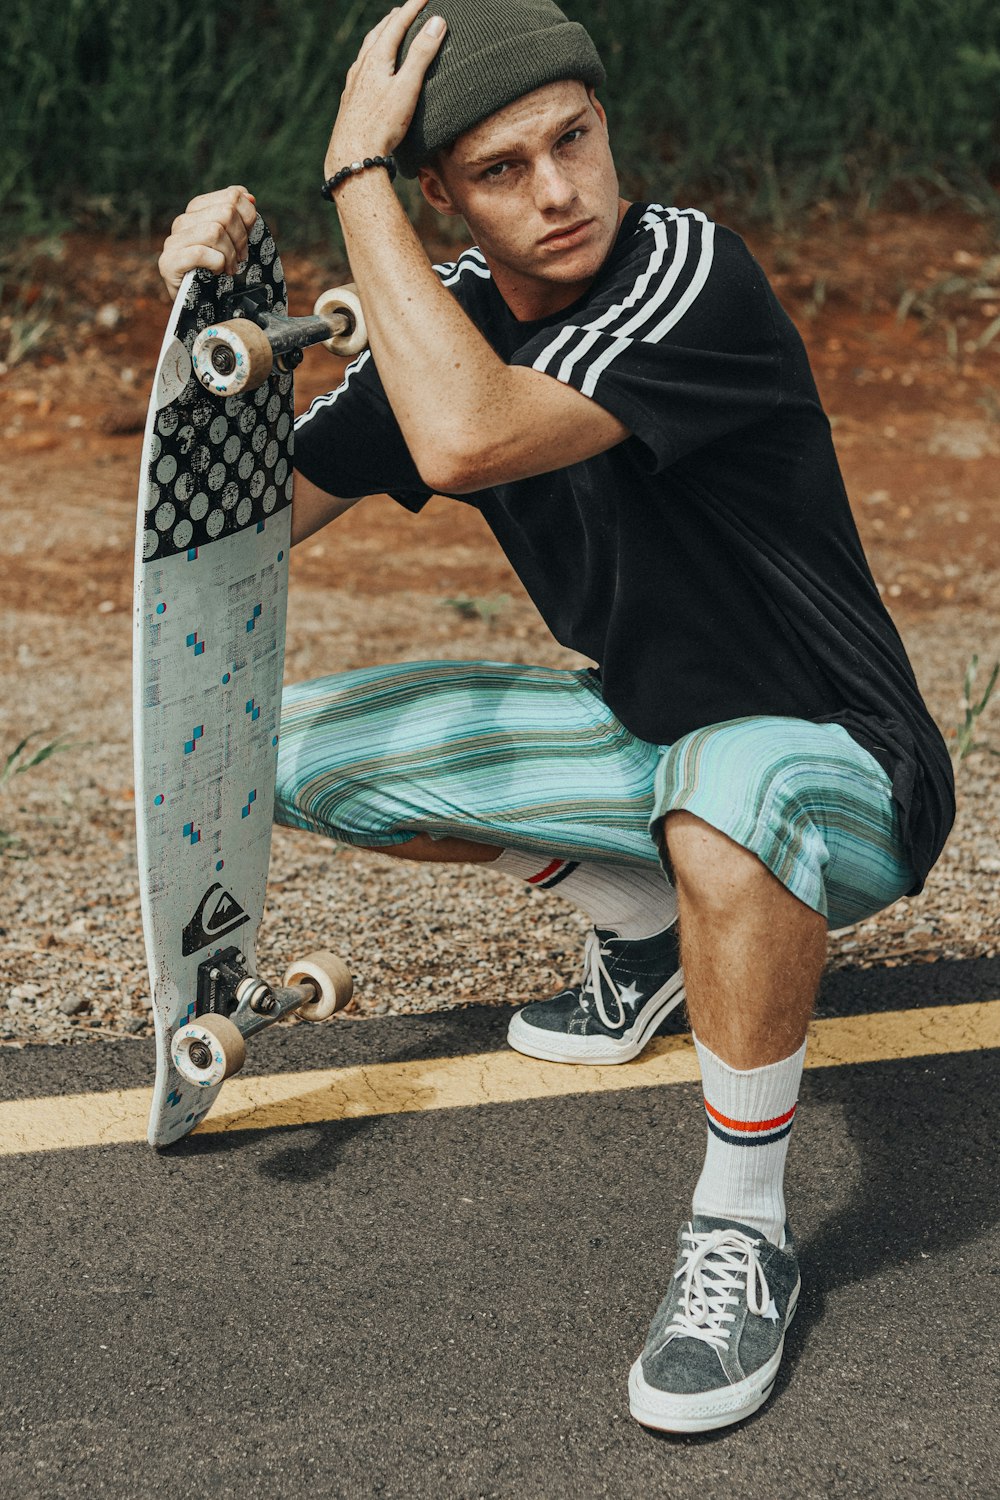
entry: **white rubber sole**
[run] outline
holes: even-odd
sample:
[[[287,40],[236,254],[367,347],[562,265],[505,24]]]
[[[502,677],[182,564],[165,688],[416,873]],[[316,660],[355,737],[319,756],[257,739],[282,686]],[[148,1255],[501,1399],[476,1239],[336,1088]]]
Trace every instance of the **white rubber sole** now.
[[[523,1054],[547,1061],[596,1065],[614,1065],[632,1060],[643,1050],[663,1020],[684,998],[684,971],[679,968],[659,991],[647,1001],[632,1027],[618,1039],[598,1034],[586,1035],[544,1030],[523,1020],[524,1010],[516,1012],[509,1023],[507,1039],[510,1046]]]
[[[628,1385],[630,1414],[643,1425],[661,1431],[680,1433],[711,1431],[739,1422],[756,1412],[771,1395],[783,1352],[784,1339],[795,1312],[801,1283],[792,1292],[781,1342],[772,1358],[760,1369],[736,1384],[723,1387],[716,1391],[687,1394],[667,1393],[649,1385],[643,1376],[640,1356],[630,1369]]]

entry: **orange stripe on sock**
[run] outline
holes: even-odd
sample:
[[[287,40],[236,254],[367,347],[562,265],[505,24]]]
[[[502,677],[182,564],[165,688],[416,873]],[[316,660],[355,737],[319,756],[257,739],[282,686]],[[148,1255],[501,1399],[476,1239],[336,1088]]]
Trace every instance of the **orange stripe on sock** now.
[[[727,1117],[717,1110],[705,1099],[705,1109],[715,1121],[730,1129],[746,1132],[755,1132],[771,1129],[787,1123],[794,1115],[797,1105],[793,1105],[786,1113],[772,1119],[756,1122],[748,1122],[740,1121]]]
[[[549,864],[544,868],[533,876],[528,877],[528,883],[540,883],[555,873],[566,862],[561,859],[556,859]]]

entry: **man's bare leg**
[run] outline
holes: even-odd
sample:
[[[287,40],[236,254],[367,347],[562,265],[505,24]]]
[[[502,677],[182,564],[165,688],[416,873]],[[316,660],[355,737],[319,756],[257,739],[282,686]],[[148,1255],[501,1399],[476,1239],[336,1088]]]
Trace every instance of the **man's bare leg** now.
[[[698,1037],[733,1069],[748,1070],[776,1062],[795,1052],[802,1045],[825,961],[827,925],[825,918],[792,895],[756,856],[692,814],[680,811],[666,815],[664,825],[679,898],[682,957],[689,1017]]]
[[[458,838],[433,839],[426,835],[418,835],[405,843],[371,851],[414,862],[497,864],[501,872],[539,888],[539,880],[545,876],[558,896],[588,915],[595,924],[613,929],[624,937],[634,939],[658,932],[676,921],[676,898],[663,873],[653,866],[629,867],[603,864],[600,860],[576,861],[550,855],[522,853]],[[548,888],[543,880],[540,889]]]
[[[704,1166],[692,1199],[695,1217],[741,1223],[781,1245],[786,1218],[783,1185],[785,1163],[805,1055],[804,1040],[824,962],[826,947],[826,919],[793,896],[754,855],[694,815],[680,811],[665,818],[665,833],[675,871],[680,909],[681,952],[690,1018],[697,1048],[705,1098],[707,1142]]]
[[[390,857],[419,862],[454,863],[493,863],[503,852],[499,847],[456,838],[433,839],[421,833],[405,843],[388,846],[370,847],[367,852],[380,853]]]

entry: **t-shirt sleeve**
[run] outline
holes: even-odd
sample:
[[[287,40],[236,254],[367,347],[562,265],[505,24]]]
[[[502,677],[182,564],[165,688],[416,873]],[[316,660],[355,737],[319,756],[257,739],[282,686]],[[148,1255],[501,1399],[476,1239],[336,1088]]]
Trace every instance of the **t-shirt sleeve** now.
[[[715,225],[698,211],[647,213],[622,254],[592,288],[593,294],[567,323],[551,325],[520,348],[510,362],[544,372],[591,397],[625,424],[647,451],[649,466],[657,471],[701,447],[771,414],[780,395],[780,345],[764,275],[738,236]]]
[[[432,493],[420,477],[387,398],[370,352],[366,351],[348,366],[340,386],[314,400],[308,410],[295,421],[294,467],[320,489],[346,500],[371,494],[387,493],[412,511],[420,510]]]

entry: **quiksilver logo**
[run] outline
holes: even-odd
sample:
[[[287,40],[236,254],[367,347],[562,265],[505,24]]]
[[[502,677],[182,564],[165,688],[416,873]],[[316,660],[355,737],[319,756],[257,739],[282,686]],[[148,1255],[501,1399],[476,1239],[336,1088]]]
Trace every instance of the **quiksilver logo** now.
[[[206,891],[193,917],[183,930],[182,941],[182,952],[184,956],[189,956],[230,933],[249,921],[249,917],[234,897],[219,884],[215,883]]]

